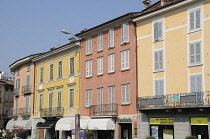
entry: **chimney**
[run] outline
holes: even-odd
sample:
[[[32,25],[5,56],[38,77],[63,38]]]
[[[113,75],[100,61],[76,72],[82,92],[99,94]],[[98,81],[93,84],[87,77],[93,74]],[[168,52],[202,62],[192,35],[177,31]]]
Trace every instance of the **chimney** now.
[[[161,2],[161,6],[163,6],[167,4],[169,4],[177,0],[160,0]]]
[[[147,7],[151,6],[151,0],[145,0],[143,1],[144,7],[144,9],[149,8]]]
[[[56,49],[57,48],[53,47],[49,49],[52,51]]]
[[[68,41],[73,42],[77,40],[73,37],[68,39],[70,40]]]

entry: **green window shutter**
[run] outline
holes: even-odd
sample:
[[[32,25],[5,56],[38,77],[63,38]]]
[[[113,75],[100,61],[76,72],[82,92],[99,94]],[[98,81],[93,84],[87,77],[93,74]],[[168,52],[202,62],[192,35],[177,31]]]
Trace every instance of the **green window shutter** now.
[[[26,103],[25,114],[29,114],[30,101],[30,96],[26,96]]]
[[[29,92],[30,90],[30,75],[27,75],[26,84],[26,92]]]

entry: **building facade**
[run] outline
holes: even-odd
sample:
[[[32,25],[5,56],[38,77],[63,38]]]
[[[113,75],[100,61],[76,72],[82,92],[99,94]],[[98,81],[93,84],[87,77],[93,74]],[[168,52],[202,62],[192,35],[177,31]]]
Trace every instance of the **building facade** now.
[[[35,93],[34,116],[32,128],[33,130],[34,138],[38,138],[40,139],[47,138],[54,139],[60,138],[64,139],[68,135],[72,136],[71,130],[75,128],[74,122],[75,114],[80,113],[80,105],[79,100],[80,94],[80,45],[79,41],[75,41],[57,48],[51,48],[51,50],[36,57],[31,60],[36,64],[35,79]]]
[[[139,112],[138,120],[139,120],[138,134],[139,132],[138,138],[142,139],[150,135],[154,136],[157,138],[164,138],[167,136],[174,139],[182,139],[188,136],[194,135],[201,139],[209,139],[210,124],[210,116],[209,109],[210,105],[209,92],[210,88],[209,84],[210,80],[210,60],[209,56],[210,50],[209,46],[210,42],[208,38],[210,35],[209,27],[210,27],[210,0],[171,0],[170,2],[166,0],[161,0],[142,12],[142,13],[133,20],[136,22],[137,41],[138,81],[138,88],[137,109]]]
[[[81,93],[80,102],[81,124],[85,124],[82,128],[86,128],[91,131],[91,137],[95,139],[105,138],[112,139],[123,138],[132,139],[137,137],[137,122],[136,99],[137,92],[136,91],[136,47],[135,26],[132,21],[131,16],[135,13],[129,13],[97,26],[77,34],[76,36],[81,37]],[[87,121],[86,125],[83,121]]]
[[[16,126],[22,127],[28,130],[28,134],[30,138],[31,134],[32,122],[33,113],[34,87],[34,65],[31,61],[31,58],[37,56],[36,53],[35,55],[31,55],[23,58],[16,61],[10,65],[10,69],[15,75],[14,80],[14,87],[13,102],[14,100],[13,107],[13,117],[7,124],[6,129],[11,130]]]

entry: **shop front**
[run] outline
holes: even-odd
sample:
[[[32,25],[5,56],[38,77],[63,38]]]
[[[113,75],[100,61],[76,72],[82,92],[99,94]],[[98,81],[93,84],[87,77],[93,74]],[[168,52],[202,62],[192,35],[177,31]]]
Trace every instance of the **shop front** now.
[[[150,125],[150,135],[156,138],[157,139],[174,139],[174,118],[151,118],[149,119]]]
[[[192,136],[196,136],[197,138],[198,139],[209,139],[208,130],[208,118],[205,118],[201,117],[203,118],[199,117],[201,118],[195,117],[197,118],[190,118],[191,124],[191,132]]]

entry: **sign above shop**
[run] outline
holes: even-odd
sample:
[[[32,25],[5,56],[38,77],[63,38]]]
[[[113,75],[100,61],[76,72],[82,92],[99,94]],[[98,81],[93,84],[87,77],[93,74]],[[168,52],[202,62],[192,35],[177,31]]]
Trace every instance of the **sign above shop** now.
[[[130,117],[118,117],[117,120],[117,122],[132,122],[132,118]]]
[[[150,118],[150,124],[152,124],[159,125],[157,124],[165,125],[169,125],[170,123],[170,125],[173,124],[174,124],[174,118]]]
[[[208,118],[191,118],[191,125],[208,125]]]

